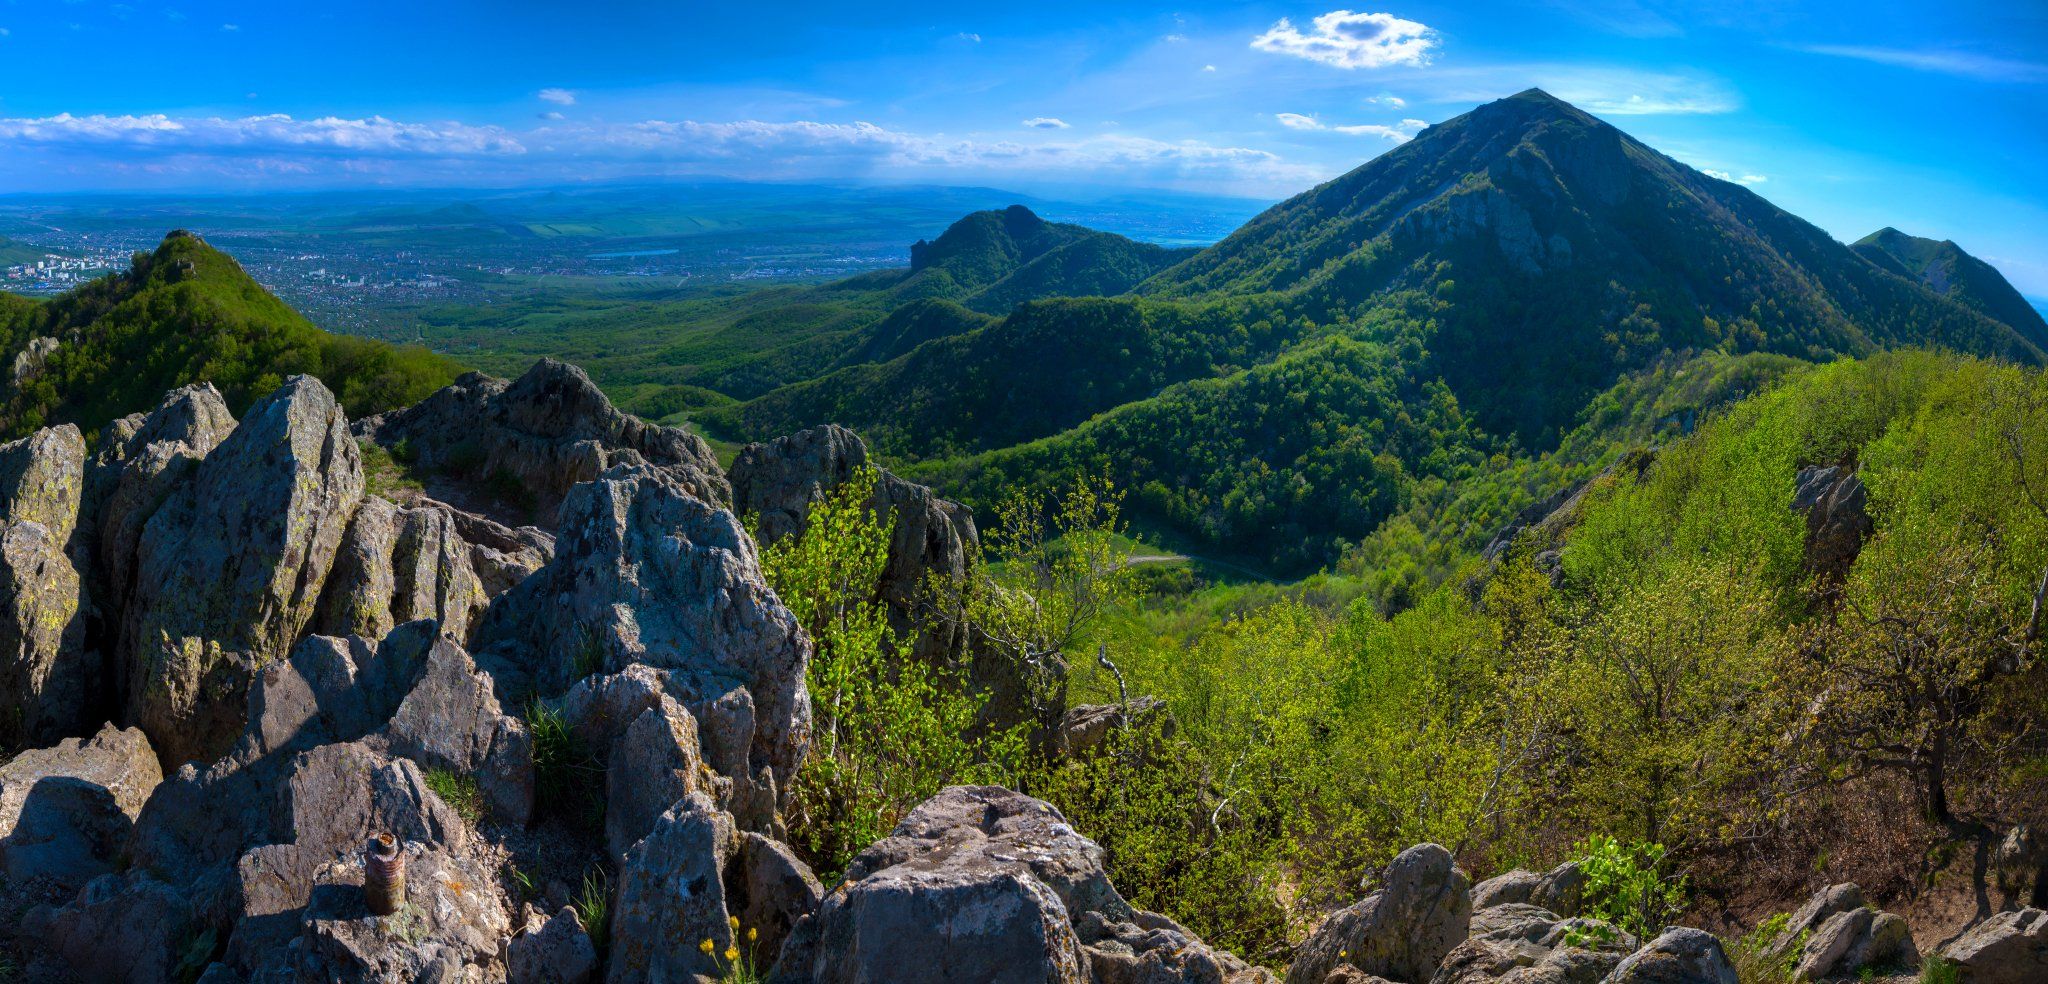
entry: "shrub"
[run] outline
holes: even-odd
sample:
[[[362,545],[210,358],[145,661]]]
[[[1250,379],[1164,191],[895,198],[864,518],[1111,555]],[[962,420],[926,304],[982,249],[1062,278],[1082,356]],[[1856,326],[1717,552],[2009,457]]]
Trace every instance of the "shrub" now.
[[[1683,910],[1686,900],[1686,879],[1682,876],[1671,876],[1664,873],[1665,849],[1661,844],[1637,843],[1626,845],[1611,837],[1593,834],[1580,842],[1573,850],[1587,879],[1583,891],[1582,912],[1606,920],[1645,940],[1658,934],[1670,919]]]

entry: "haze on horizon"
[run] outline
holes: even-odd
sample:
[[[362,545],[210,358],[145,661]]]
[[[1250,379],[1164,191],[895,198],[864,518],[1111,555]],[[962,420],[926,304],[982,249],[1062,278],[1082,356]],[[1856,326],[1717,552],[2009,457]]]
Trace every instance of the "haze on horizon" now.
[[[1077,188],[1175,191],[1279,199],[1336,175],[1475,105],[1536,85],[1601,117],[1683,162],[1746,185],[1847,242],[1883,226],[1955,241],[1996,265],[2027,295],[2048,299],[2048,197],[2040,188],[2048,137],[2048,4],[1724,3],[1707,10],[1661,0],[1561,0],[1537,4],[1410,2],[1352,10],[1327,4],[1050,4],[993,6],[782,4],[769,16],[727,5],[616,3],[580,10],[536,3],[362,4],[346,9],[211,3],[12,2],[0,4],[0,187],[16,194],[525,186],[676,178],[985,185],[1026,192]]]

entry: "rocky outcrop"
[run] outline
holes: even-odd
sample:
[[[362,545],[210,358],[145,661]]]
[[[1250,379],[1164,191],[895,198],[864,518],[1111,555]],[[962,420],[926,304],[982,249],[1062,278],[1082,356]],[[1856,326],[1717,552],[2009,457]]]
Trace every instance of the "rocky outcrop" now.
[[[1512,903],[1526,903],[1563,916],[1579,914],[1585,877],[1577,861],[1568,861],[1543,874],[1516,869],[1483,881],[1474,886],[1471,893],[1475,912]]]
[[[1603,984],[1738,984],[1738,977],[1719,940],[1710,933],[1690,928],[1671,928],[1622,961],[1606,979]]]
[[[1894,914],[1879,911],[1867,904],[1862,890],[1854,883],[1840,883],[1818,891],[1790,916],[1785,927],[1765,947],[1766,956],[1792,965],[1794,980],[1812,981],[1838,977],[1853,977],[1868,967],[1873,971],[1918,964],[1919,955],[1905,920]]]
[[[1101,848],[1075,831],[1051,805],[999,787],[951,787],[914,809],[889,836],[855,857],[842,884],[827,895],[817,914],[798,922],[770,979],[777,981],[847,982],[889,980],[907,983],[969,980],[992,982],[1226,981],[1238,984],[1271,980],[1270,975],[1208,948],[1168,919],[1131,908],[1108,881]]]
[[[16,354],[11,367],[11,384],[18,388],[25,382],[40,376],[49,358],[61,348],[61,339],[49,336],[42,336],[29,339],[21,351]]]
[[[495,601],[478,633],[481,662],[504,680],[522,673],[533,693],[557,693],[593,673],[618,673],[638,663],[662,671],[662,687],[705,722],[707,755],[726,776],[785,791],[809,742],[810,712],[805,680],[811,645],[789,611],[764,583],[755,548],[731,513],[708,505],[655,468],[620,466],[573,490],[563,504],[555,557],[546,567]]]
[[[474,777],[487,805],[502,819],[523,827],[533,815],[535,784],[532,739],[523,720],[505,713],[496,696],[493,678],[480,672],[468,653],[445,636],[434,641],[422,673],[382,729],[374,735],[393,753],[425,766]]]
[[[1857,475],[1846,467],[1808,465],[1798,471],[1791,509],[1805,516],[1807,528],[1805,553],[1807,569],[1838,580],[1845,576],[1874,528],[1867,506],[1867,491]]]
[[[322,586],[364,489],[359,454],[336,398],[314,377],[299,375],[251,409],[247,419],[198,464],[190,480],[177,486],[145,524],[139,545],[120,658],[125,670],[127,715],[147,731],[167,763],[216,756],[241,731],[244,694],[253,672],[287,654],[312,618]]]
[[[519,525],[531,517],[547,524],[571,489],[615,465],[643,463],[705,503],[722,506],[731,504],[731,490],[708,445],[700,438],[679,429],[650,424],[618,411],[579,367],[543,358],[516,381],[508,382],[476,373],[467,374],[414,406],[357,422],[356,433],[375,441],[432,478],[454,482],[456,501],[520,515],[510,525]]]
[[[1368,974],[1413,984],[1428,981],[1452,949],[1467,938],[1472,915],[1471,882],[1443,847],[1427,844],[1409,848],[1388,864],[1379,889],[1355,905],[1331,914],[1297,950],[1287,977],[1288,984],[1319,984],[1340,965],[1352,966]]]
[[[101,634],[110,638],[119,634],[120,613],[126,610],[134,577],[136,555],[146,523],[181,484],[189,480],[197,464],[237,426],[220,394],[209,384],[198,384],[169,392],[156,409],[116,420],[103,429],[87,485],[87,509],[95,523],[93,597],[111,623]]]
[[[1054,750],[1071,757],[1089,755],[1106,745],[1113,736],[1130,729],[1159,741],[1171,740],[1178,728],[1164,702],[1155,697],[1139,697],[1128,704],[1078,705],[1068,708],[1054,737]]]
[[[1942,957],[1961,966],[1963,980],[1973,984],[2026,984],[2048,980],[2048,912],[2035,907],[1998,913],[1978,924],[1939,951]]]
[[[916,655],[929,661],[954,661],[966,654],[966,636],[957,626],[923,625],[916,611],[928,577],[961,578],[978,548],[978,536],[971,509],[936,496],[932,490],[877,469],[876,486],[867,503],[877,516],[887,516],[894,526],[877,595],[888,607],[892,628],[901,638],[916,638]],[[823,501],[870,462],[866,445],[852,430],[836,425],[825,425],[764,443],[750,444],[738,454],[729,472],[736,511],[753,519],[762,548],[804,531],[811,506]]]
[[[1525,903],[1507,903],[1474,913],[1471,938],[1455,947],[1444,959],[1428,984],[1598,984],[1638,947],[1638,941],[1626,932],[1599,920],[1564,918]]]
[[[73,558],[72,536],[78,527],[85,472],[85,445],[77,427],[66,424],[0,446],[0,748],[43,743],[80,732],[102,688],[97,658],[85,651],[82,580]]]

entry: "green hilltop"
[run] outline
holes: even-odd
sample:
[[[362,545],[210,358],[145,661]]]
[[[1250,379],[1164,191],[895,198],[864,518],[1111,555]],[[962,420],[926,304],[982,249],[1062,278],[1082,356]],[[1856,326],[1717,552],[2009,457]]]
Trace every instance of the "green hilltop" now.
[[[0,433],[16,437],[58,423],[76,423],[89,434],[117,417],[154,404],[168,390],[196,381],[212,381],[237,414],[293,374],[309,373],[321,378],[355,416],[409,404],[452,380],[461,368],[448,358],[424,350],[323,332],[250,278],[235,261],[189,232],[175,231],[153,253],[137,254],[129,271],[106,277],[44,302],[0,294],[0,335],[10,360],[23,354],[38,337],[58,342],[39,367],[16,373],[0,406]]]

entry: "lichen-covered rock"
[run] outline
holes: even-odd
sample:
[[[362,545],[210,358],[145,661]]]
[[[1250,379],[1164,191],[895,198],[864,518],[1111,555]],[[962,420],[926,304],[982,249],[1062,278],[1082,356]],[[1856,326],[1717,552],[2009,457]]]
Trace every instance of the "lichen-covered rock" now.
[[[1095,912],[1082,913],[1076,920],[1076,930],[1088,960],[1088,980],[1095,984],[1277,984],[1278,978],[1268,970],[1253,967],[1231,954],[1211,949],[1190,931],[1164,915],[1136,910],[1128,921],[1112,921]]]
[[[1534,905],[1562,916],[1573,916],[1579,912],[1585,877],[1577,861],[1566,861],[1543,875],[1517,868],[1479,883],[1472,888],[1473,908],[1477,911],[1505,904],[1520,903]]]
[[[597,952],[574,907],[565,906],[552,917],[536,916],[529,921],[523,932],[509,943],[507,954],[507,984],[589,984],[597,970]]]
[[[0,747],[42,743],[79,732],[102,686],[96,659],[85,651],[82,580],[73,559],[72,536],[78,525],[85,472],[85,445],[77,428],[67,423],[0,446]]]
[[[570,489],[617,464],[645,463],[700,500],[722,506],[731,504],[730,488],[709,446],[700,438],[679,429],[650,424],[618,411],[580,368],[544,358],[511,383],[476,373],[467,374],[414,406],[360,421],[356,431],[388,448],[401,447],[418,470],[431,476],[447,475],[479,486],[503,475],[495,484],[515,488],[530,499],[520,511],[547,522]]]
[[[1969,984],[2035,984],[2048,978],[2048,912],[2036,907],[2000,912],[1981,922],[1941,950],[1941,957],[1960,965],[1963,978]]]
[[[494,597],[543,565],[552,548],[552,537],[527,535],[427,498],[407,507],[373,496],[366,498],[349,525],[322,600],[315,630],[329,634],[380,637],[399,624],[420,619],[435,619],[444,634],[467,645],[474,624]],[[485,543],[469,543],[464,531],[484,536]]]
[[[1069,757],[1089,755],[1101,748],[1114,736],[1126,730],[1134,730],[1157,741],[1170,740],[1178,728],[1163,700],[1148,696],[1134,699],[1128,704],[1078,705],[1068,708],[1054,737],[1054,749]]]
[[[639,663],[665,671],[662,686],[695,713],[744,689],[750,734],[741,736],[743,761],[725,761],[720,770],[737,779],[766,771],[774,789],[786,790],[809,742],[810,708],[804,681],[811,645],[790,612],[764,583],[754,544],[730,512],[708,505],[656,470],[637,466],[615,468],[571,491],[563,503],[555,556],[545,568],[494,601],[477,635],[481,661],[489,668],[529,673],[535,691],[554,694],[594,672],[615,674]]]
[[[714,952],[721,953],[736,942],[731,926],[724,872],[740,847],[732,820],[701,794],[692,794],[660,818],[653,831],[634,845],[621,866],[612,919],[608,980],[614,984],[691,980],[693,974],[719,978],[723,971],[712,955],[699,950],[698,941],[711,940]]]
[[[1605,984],[1738,984],[1738,977],[1719,940],[1711,934],[1697,929],[1675,927],[1667,930],[1640,950],[1624,959],[1607,977]]]
[[[0,766],[0,912],[17,912],[30,904],[67,902],[86,882],[117,869],[128,849],[135,819],[162,778],[156,757],[142,731],[108,725],[90,739],[67,739],[51,747],[27,750]],[[10,934],[0,927],[0,940]]]
[[[1499,906],[1513,904],[1528,904],[1542,876],[1537,873],[1523,869],[1514,869],[1479,882],[1472,888],[1471,895],[1475,912]]]
[[[635,843],[652,831],[670,807],[695,792],[711,792],[700,756],[695,718],[674,699],[664,694],[633,718],[613,746],[606,769],[606,840],[614,859],[623,859]]]
[[[1467,937],[1472,911],[1469,878],[1455,864],[1447,849],[1429,843],[1407,849],[1390,862],[1378,889],[1359,903],[1330,915],[1298,950],[1287,978],[1289,984],[1315,984],[1342,963],[1395,981],[1426,982],[1449,952]]]
[[[179,484],[144,526],[121,650],[129,717],[146,730],[167,762],[218,756],[241,731],[247,682],[256,670],[287,655],[310,621],[339,544],[363,493],[361,462],[340,405],[317,379],[299,375],[256,405],[235,431],[200,462],[190,480]]]
[[[1838,976],[1853,976],[1866,968],[1873,970],[1919,964],[1919,954],[1906,921],[1896,914],[1861,907],[1832,914],[1816,928],[1801,948],[1793,976],[1796,981],[1815,981]]]
[[[237,425],[220,394],[209,384],[202,383],[169,392],[156,409],[116,420],[103,429],[87,485],[87,508],[96,529],[92,595],[112,623],[108,635],[119,632],[119,613],[125,611],[133,581],[136,555],[145,525],[176,488],[189,479],[198,462],[231,433]]]
[[[1506,903],[1474,912],[1470,939],[1454,948],[1439,965],[1428,984],[1598,984],[1639,945],[1631,934],[1599,920],[1560,917],[1546,910],[1523,903]]]

